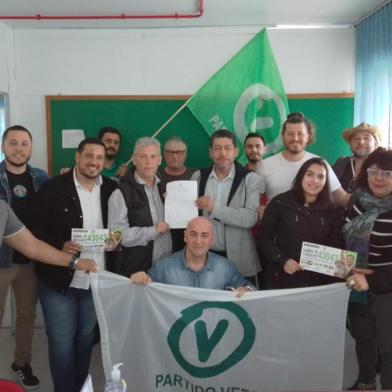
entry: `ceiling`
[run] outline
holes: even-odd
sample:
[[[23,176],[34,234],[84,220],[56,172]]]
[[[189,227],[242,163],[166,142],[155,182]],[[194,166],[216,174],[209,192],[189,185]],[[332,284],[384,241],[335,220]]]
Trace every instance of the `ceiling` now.
[[[353,25],[373,11],[392,0],[64,0],[0,0],[0,21],[15,28],[138,28],[168,27],[243,26],[309,25],[318,25],[322,27],[336,27]],[[96,19],[60,20],[43,20],[47,16],[62,17],[99,17]],[[122,15],[129,16],[149,16],[149,18],[141,19],[99,19],[103,17],[114,18]],[[41,14],[42,20],[34,20],[27,19]],[[3,17],[18,16],[18,20]],[[175,14],[179,14],[179,18],[174,18]]]

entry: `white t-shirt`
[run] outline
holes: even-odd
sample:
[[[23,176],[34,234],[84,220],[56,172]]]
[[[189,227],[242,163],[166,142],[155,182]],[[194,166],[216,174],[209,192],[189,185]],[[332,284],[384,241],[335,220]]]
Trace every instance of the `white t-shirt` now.
[[[268,200],[271,200],[274,196],[287,191],[292,188],[292,183],[295,177],[303,163],[310,159],[318,156],[309,152],[305,151],[305,154],[302,160],[294,162],[288,161],[285,159],[282,153],[277,154],[264,160],[261,172],[261,193],[266,193]],[[332,193],[341,187],[341,185],[333,170],[327,162],[329,178],[329,183],[331,191]]]

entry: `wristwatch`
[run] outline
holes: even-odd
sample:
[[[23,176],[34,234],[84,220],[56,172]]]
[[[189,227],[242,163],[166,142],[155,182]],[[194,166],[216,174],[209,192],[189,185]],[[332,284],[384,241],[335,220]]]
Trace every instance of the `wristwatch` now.
[[[68,264],[68,268],[72,270],[74,270],[79,260],[79,258],[77,254],[74,254]]]

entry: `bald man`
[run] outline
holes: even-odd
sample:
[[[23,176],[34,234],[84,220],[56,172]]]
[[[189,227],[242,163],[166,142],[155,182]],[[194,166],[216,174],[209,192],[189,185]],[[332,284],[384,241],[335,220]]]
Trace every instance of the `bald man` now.
[[[209,219],[204,217],[196,217],[189,222],[185,231],[184,238],[186,245],[184,249],[160,260],[153,267],[149,269],[148,274],[142,271],[132,274],[130,278],[133,283],[140,284],[147,284],[152,281],[161,283],[192,287],[226,290],[227,289],[235,289],[238,297],[249,291],[253,291],[254,287],[245,279],[240,274],[234,264],[230,262],[224,257],[209,251],[214,239],[213,226]]]

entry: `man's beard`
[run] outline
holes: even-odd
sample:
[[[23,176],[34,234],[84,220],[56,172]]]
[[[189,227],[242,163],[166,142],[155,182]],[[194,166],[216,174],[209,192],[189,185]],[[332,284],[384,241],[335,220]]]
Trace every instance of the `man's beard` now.
[[[294,149],[286,148],[286,152],[287,150],[290,154],[295,155],[302,154],[304,152],[305,148],[301,149]]]
[[[255,164],[261,161],[261,158],[257,159],[248,157],[248,161],[253,164]]]
[[[26,161],[20,162],[15,162],[10,159],[6,156],[5,155],[5,160],[11,165],[17,167],[21,167],[27,164],[30,158],[31,157],[28,157],[24,160]]]
[[[91,180],[95,179],[99,177],[100,173],[97,175],[93,176],[83,173],[82,173],[84,177],[85,177]]]
[[[81,171],[79,167],[78,171],[80,174],[81,175],[88,179],[92,180],[98,178],[100,176],[101,172],[100,172],[96,175],[91,175],[86,171]]]
[[[370,152],[359,152],[361,153],[354,152],[353,154],[355,158],[362,159],[363,159],[367,158],[370,154]]]
[[[114,158],[115,158],[115,157],[117,154],[118,153],[106,151],[105,155],[106,159],[110,160]]]

